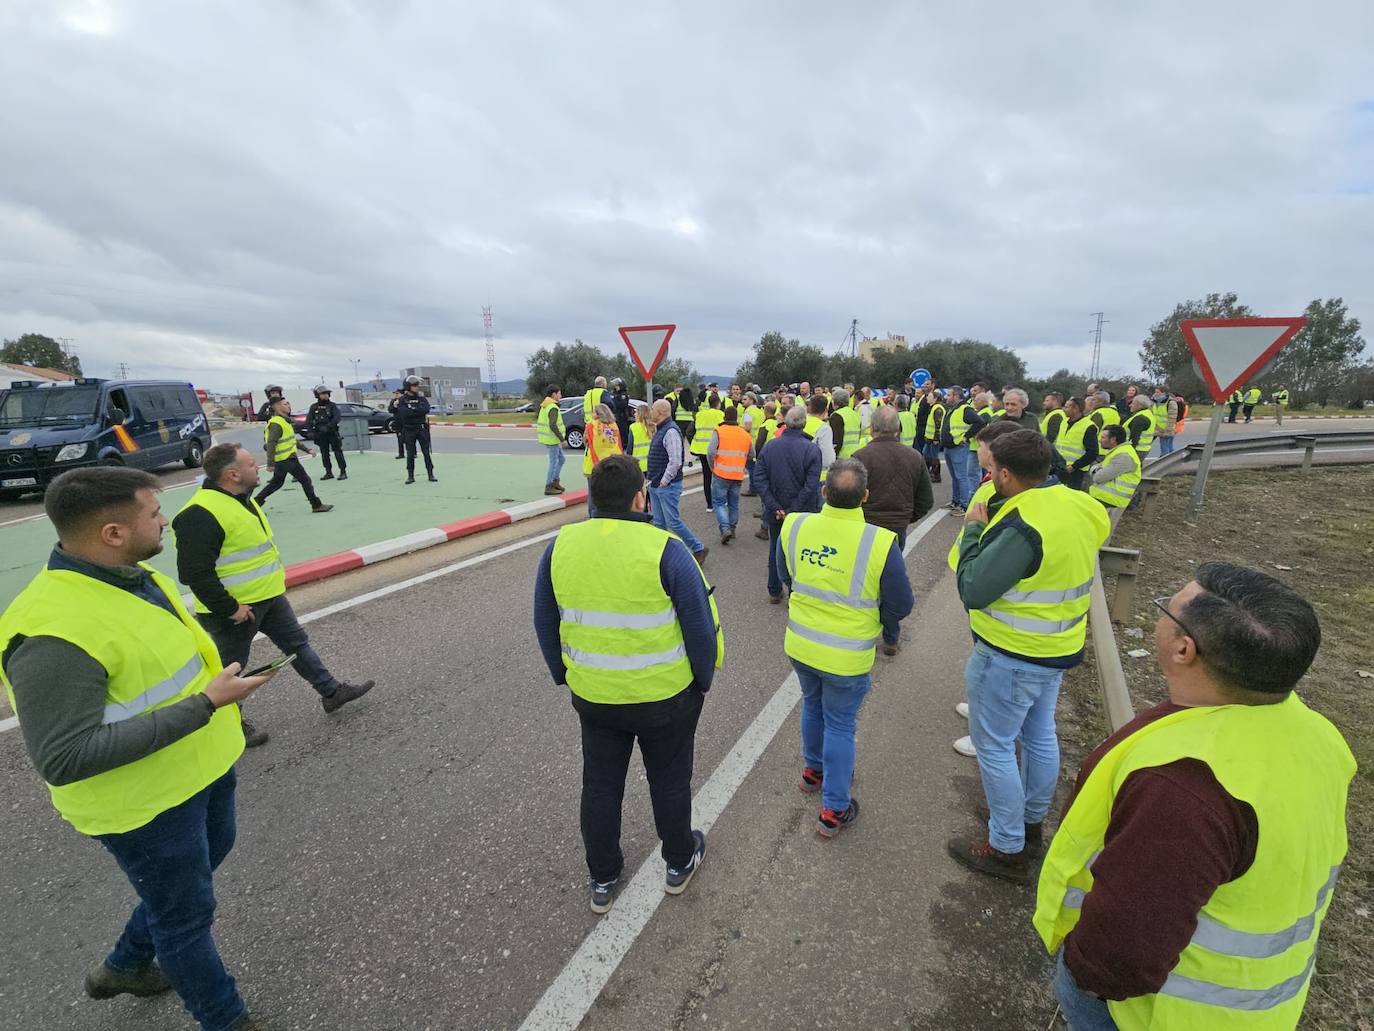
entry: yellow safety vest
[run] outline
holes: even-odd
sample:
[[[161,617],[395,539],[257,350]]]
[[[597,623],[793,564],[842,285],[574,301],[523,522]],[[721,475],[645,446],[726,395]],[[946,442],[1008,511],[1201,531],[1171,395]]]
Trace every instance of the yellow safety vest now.
[[[659,571],[664,547],[678,538],[643,521],[595,518],[560,528],[551,556],[550,577],[560,613],[560,641],[570,690],[591,702],[625,704],[656,701],[675,696],[692,682],[692,673],[673,603],[663,588]],[[709,600],[717,638],[717,668],[723,664],[724,640],[714,596]],[[616,574],[605,577],[606,556],[615,555]]]
[[[292,422],[284,417],[274,414],[264,425],[264,443],[266,444],[270,427],[274,424],[281,426],[281,434],[277,442],[272,459],[274,463],[286,460],[295,455],[297,450],[296,435]]]
[[[1275,391],[1273,395],[1273,399],[1276,405],[1281,406],[1286,406],[1289,402],[1289,392],[1286,389]]]
[[[909,410],[903,410],[898,413],[900,426],[899,441],[905,446],[910,447],[914,445],[917,428],[917,422],[915,414]]]
[[[945,404],[937,402],[929,407],[926,428],[926,439],[938,445],[946,411]]]
[[[604,388],[594,387],[584,392],[583,407],[584,425],[590,423],[594,417],[594,411],[596,404],[600,403],[599,398]]]
[[[1041,535],[1043,556],[1039,568],[985,608],[968,611],[971,630],[984,641],[1005,652],[1030,659],[1067,657],[1077,654],[1084,646],[1091,585],[1095,575],[1098,551],[1109,535],[1110,523],[1104,507],[1093,499],[1061,484],[1025,490],[1004,502],[980,536],[984,537],[1013,513]]]
[[[1143,461],[1151,449],[1155,435],[1156,421],[1153,411],[1142,411],[1133,414],[1125,423],[1125,428],[1128,434],[1128,443],[1130,430],[1139,420],[1143,420],[1138,444],[1134,447]]]
[[[766,444],[776,433],[779,424],[776,418],[767,418],[760,424],[763,434],[763,443]],[[757,445],[756,454],[761,452],[763,445]]]
[[[860,448],[861,444],[860,438],[862,429],[860,413],[853,407],[847,406],[838,411],[844,427],[843,440],[842,446],[837,450],[837,458],[849,458]]]
[[[1056,441],[1062,436],[1064,428],[1062,424],[1067,420],[1067,416],[1063,409],[1054,409],[1044,414],[1040,421],[1040,428],[1042,435],[1048,437],[1050,428],[1056,421],[1061,424],[1056,433]]]
[[[969,425],[968,412],[973,409],[971,405],[962,402],[950,413],[948,422],[951,439],[955,447],[961,446],[968,442],[967,433]],[[973,448],[976,450],[976,443]]]
[[[1067,465],[1071,466],[1085,455],[1085,438],[1088,428],[1093,425],[1090,419],[1085,416],[1064,426],[1055,442],[1055,447]]]
[[[558,403],[551,398],[545,398],[539,409],[536,426],[538,442],[543,445],[561,445],[563,438],[566,434],[566,429],[561,408]],[[551,407],[557,410],[556,422],[557,433],[548,425],[548,411]]]
[[[839,509],[826,504],[820,513],[793,513],[786,516],[781,531],[781,546],[792,580],[785,648],[786,655],[814,668],[837,675],[859,675],[871,671],[880,634],[879,591],[881,575],[896,535],[888,530],[866,523],[861,508]]]
[[[285,572],[267,516],[250,496],[246,506],[222,491],[201,486],[180,511],[199,506],[209,513],[222,529],[224,537],[215,566],[216,577],[233,599],[246,605],[283,595],[286,589]],[[208,609],[197,597],[194,607],[197,612],[206,613]]]
[[[981,502],[990,505],[997,496],[992,482],[988,480],[979,484],[972,495],[969,503],[969,507]],[[947,555],[947,564],[951,570],[957,570],[962,530],[954,539]]]
[[[1237,389],[1229,396],[1228,403],[1235,404],[1240,404],[1242,401],[1242,393]]]
[[[1168,400],[1153,404],[1151,410],[1155,423],[1155,432],[1161,432],[1170,421],[1168,415]]]
[[[223,669],[214,642],[186,610],[172,581],[143,564],[172,606],[176,615],[123,589],[74,571],[43,569],[0,616],[0,655],[15,637],[56,637],[80,648],[106,670],[107,678],[103,724],[140,718],[201,692]],[[214,712],[205,726],[139,759],[73,783],[49,787],[54,807],[77,831],[91,836],[132,831],[187,800],[227,773],[243,750],[244,742],[237,706],[229,703]],[[18,708],[11,682],[0,672],[11,705],[22,722],[24,713]]]
[[[692,455],[705,456],[708,450],[712,431],[723,422],[724,414],[722,409],[700,408],[695,415],[695,432],[690,449]]]
[[[1245,405],[1253,405],[1259,402],[1261,398],[1261,390],[1255,386],[1245,392],[1244,401]]]
[[[1103,459],[1104,465],[1118,454],[1128,454],[1132,460],[1132,469],[1104,483],[1092,483],[1089,487],[1089,495],[1109,507],[1126,507],[1134,495],[1141,479],[1141,464],[1139,455],[1128,440],[1112,450]]]
[[[642,471],[647,473],[648,463],[648,454],[652,436],[648,428],[642,423],[635,421],[630,425],[631,435],[631,454],[637,461]]]
[[[675,395],[674,400],[677,402],[674,407],[674,421],[685,424],[693,422],[694,417],[693,413],[685,408],[682,404],[680,399],[680,395]]]
[[[802,431],[809,439],[814,441],[818,430],[823,425],[824,421],[820,416],[808,414]]]
[[[1293,694],[1271,705],[1230,705],[1186,708],[1148,723],[1113,746],[1090,772],[1051,843],[1040,873],[1034,925],[1052,955],[1077,924],[1084,901],[1093,889],[1092,863],[1103,849],[1115,797],[1131,773],[1187,758],[1205,762],[1224,791],[1253,808],[1261,831],[1251,868],[1237,879],[1220,885],[1199,913],[1196,930],[1158,993],[1106,1002],[1116,1025],[1126,1031],[1160,1028],[1205,1031],[1216,1029],[1291,1029],[1297,1025],[1309,987],[1317,940],[1347,848],[1345,819],[1348,785],[1356,770],[1355,760],[1337,729]]]
[[[1094,410],[1088,417],[1100,430],[1109,425],[1119,425],[1121,421],[1119,414],[1114,407],[1109,405]]]

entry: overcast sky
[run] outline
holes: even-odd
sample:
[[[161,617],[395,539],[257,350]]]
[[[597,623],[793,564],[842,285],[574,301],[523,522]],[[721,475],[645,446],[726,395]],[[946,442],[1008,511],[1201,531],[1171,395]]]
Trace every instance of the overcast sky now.
[[[762,333],[773,328],[833,351],[855,316],[867,335],[972,336],[1017,349],[1036,373],[1088,366],[1093,311],[1105,309],[1104,366],[1132,372],[1140,338],[1180,300],[1230,288],[1261,315],[1297,314],[1312,297],[1341,295],[1368,328],[1374,321],[1374,3],[1297,4],[519,3],[298,0],[0,0],[0,337],[32,331],[73,338],[88,373],[178,377],[221,390],[343,379],[425,363],[484,365],[481,305],[494,306],[499,379],[521,376],[533,348],[576,337],[612,350],[618,324],[676,321],[673,350],[705,373],[730,374]]]

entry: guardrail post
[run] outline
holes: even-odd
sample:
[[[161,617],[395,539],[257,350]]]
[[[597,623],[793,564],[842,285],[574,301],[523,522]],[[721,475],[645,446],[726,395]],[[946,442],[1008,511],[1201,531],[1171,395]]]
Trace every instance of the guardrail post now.
[[[1301,443],[1305,446],[1305,452],[1302,467],[1303,472],[1310,472],[1313,464],[1313,457],[1316,445],[1316,440],[1315,436],[1309,435],[1294,435],[1294,441]]]
[[[1134,715],[1127,685],[1109,614],[1100,566],[1093,581],[1090,594],[1089,626],[1104,707],[1113,732],[1125,725]]]
[[[1115,622],[1127,622],[1134,612],[1140,555],[1140,550],[1105,546],[1099,550],[1100,573],[1117,575],[1116,587],[1109,606],[1110,618]]]
[[[1154,476],[1143,476],[1137,492],[1140,498],[1140,510],[1142,514],[1147,515],[1151,514],[1163,482],[1162,477]]]

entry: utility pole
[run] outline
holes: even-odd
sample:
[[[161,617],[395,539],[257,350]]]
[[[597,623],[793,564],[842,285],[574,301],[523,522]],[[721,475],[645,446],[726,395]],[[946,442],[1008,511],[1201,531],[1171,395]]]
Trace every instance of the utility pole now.
[[[486,359],[489,382],[489,391],[493,402],[496,394],[496,357],[493,333],[493,321],[492,308],[489,304],[482,307],[484,330]]]
[[[1097,318],[1094,337],[1094,347],[1089,376],[1090,381],[1096,381],[1101,374],[1101,345],[1103,325],[1110,320],[1105,320],[1103,312],[1091,313]]]
[[[841,351],[857,357],[858,353],[857,342],[858,344],[859,334],[857,328],[858,320],[855,318],[851,320],[850,329],[842,340],[841,347]]]
[[[128,380],[130,377],[130,371],[126,363],[120,362],[117,371],[119,380]]]
[[[357,359],[350,360],[350,362],[353,367],[353,379],[354,383],[359,383],[359,373],[361,360]]]

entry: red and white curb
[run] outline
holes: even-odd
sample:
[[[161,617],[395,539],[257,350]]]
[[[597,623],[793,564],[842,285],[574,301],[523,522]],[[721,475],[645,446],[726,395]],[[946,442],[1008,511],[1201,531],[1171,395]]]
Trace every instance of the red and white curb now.
[[[461,538],[585,503],[588,491],[581,489],[553,497],[546,497],[367,545],[346,551],[289,565],[286,571],[286,583],[288,587],[304,584]]]
[[[433,425],[454,427],[455,428],[533,428],[535,424],[532,422],[510,423],[478,423],[472,422],[456,423],[444,422],[440,421]]]

